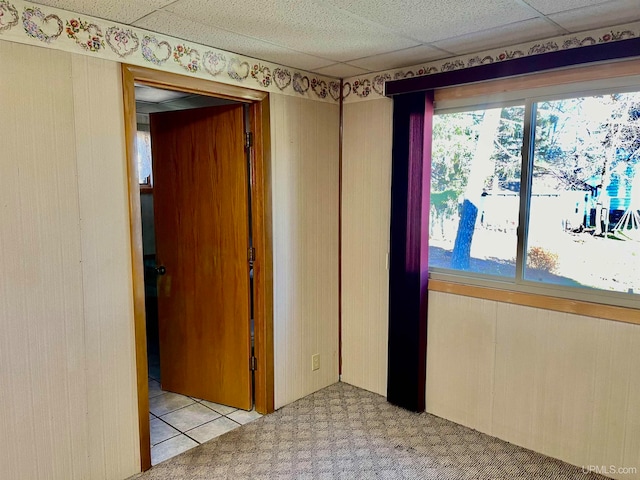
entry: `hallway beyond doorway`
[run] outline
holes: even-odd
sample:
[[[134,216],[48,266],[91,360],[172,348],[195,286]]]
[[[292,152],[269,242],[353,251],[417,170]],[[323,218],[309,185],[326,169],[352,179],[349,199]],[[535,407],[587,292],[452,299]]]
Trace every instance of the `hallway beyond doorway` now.
[[[254,410],[249,411],[239,410],[235,408],[162,390],[159,380],[159,366],[150,355],[149,372],[149,412],[151,444],[151,464],[155,465],[186,451],[262,416]]]

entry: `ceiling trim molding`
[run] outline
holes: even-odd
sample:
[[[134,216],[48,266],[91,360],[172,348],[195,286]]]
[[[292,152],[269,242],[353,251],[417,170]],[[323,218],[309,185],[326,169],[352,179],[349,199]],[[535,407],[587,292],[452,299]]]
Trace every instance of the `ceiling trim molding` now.
[[[535,42],[530,42],[509,47],[444,59],[429,63],[349,78],[344,81],[344,102],[348,103],[385,98],[385,85],[387,81],[392,81],[441,74],[445,72],[454,72],[516,59],[525,62],[524,58],[556,52],[578,49],[586,50],[586,47],[595,46],[632,39],[640,38],[640,21],[629,24],[562,36]],[[458,73],[463,76],[463,72]]]
[[[276,64],[164,35],[139,28],[60,9],[38,5],[21,0],[0,0],[0,40],[32,45],[184,75],[265,92],[275,93],[337,104],[340,96],[340,80]]]

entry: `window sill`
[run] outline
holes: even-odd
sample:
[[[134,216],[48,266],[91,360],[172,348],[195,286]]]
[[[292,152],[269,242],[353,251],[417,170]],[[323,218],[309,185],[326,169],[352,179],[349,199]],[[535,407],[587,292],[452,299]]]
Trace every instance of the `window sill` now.
[[[506,303],[543,309],[579,315],[640,325],[640,310],[632,308],[622,307],[556,297],[512,291],[459,283],[434,279],[430,279],[428,285],[430,291],[440,292],[496,301]]]

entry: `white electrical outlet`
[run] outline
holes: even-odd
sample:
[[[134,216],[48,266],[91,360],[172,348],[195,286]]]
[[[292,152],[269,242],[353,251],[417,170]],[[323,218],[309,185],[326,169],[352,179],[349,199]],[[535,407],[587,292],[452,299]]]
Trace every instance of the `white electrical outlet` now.
[[[319,370],[320,366],[320,355],[318,354],[314,354],[316,355],[312,355],[312,371]]]

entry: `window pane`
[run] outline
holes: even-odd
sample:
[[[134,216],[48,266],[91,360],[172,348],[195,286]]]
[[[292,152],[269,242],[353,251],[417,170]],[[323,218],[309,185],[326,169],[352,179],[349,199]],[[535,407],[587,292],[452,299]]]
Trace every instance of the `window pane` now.
[[[137,131],[136,138],[136,145],[139,179],[139,183],[142,185],[151,185],[152,173],[151,146],[151,136],[149,131]]]
[[[632,93],[583,97],[538,103],[535,133],[535,147],[525,280],[573,286],[583,286],[619,292],[640,292],[640,230],[640,93]]]
[[[523,105],[501,108],[434,115],[432,158],[429,266],[468,271],[515,278],[515,264],[517,241],[516,229],[518,224],[521,155],[524,111]]]

